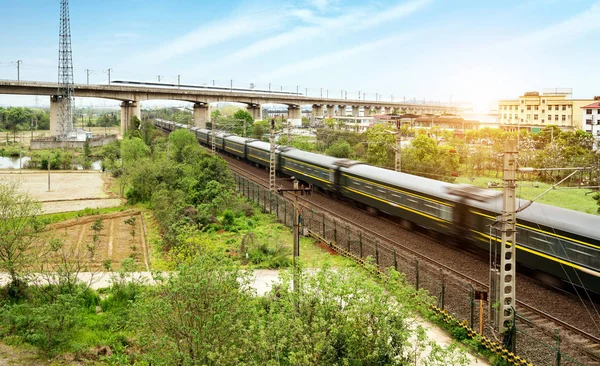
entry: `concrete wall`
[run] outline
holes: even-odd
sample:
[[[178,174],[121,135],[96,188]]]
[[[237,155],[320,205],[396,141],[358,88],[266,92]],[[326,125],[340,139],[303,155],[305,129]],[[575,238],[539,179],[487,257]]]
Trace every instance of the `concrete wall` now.
[[[85,141],[57,141],[53,138],[42,138],[38,139],[31,139],[30,150],[51,149],[59,148],[78,149],[82,149]],[[113,141],[117,140],[118,135],[110,135],[106,136],[96,137],[89,141],[90,143],[90,147],[95,147],[104,146]]]

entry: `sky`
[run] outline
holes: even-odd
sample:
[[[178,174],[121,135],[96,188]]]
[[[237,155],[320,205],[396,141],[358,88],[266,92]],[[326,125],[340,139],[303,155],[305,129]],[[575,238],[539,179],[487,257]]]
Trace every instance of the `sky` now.
[[[163,81],[176,83],[179,74],[182,83],[248,86],[252,83],[257,87],[306,92],[310,95],[340,95],[345,90],[349,99],[366,93],[366,99],[396,100],[429,100],[447,103],[470,102],[478,112],[494,108],[498,99],[515,98],[527,91],[541,91],[545,88],[572,88],[574,98],[592,98],[600,93],[599,55],[600,1],[580,0],[521,0],[517,1],[405,0],[346,1],[334,0],[281,1],[267,0],[127,0],[70,0],[70,12],[75,83],[86,83],[86,68],[90,73],[90,83],[108,83],[107,68],[113,80]],[[59,10],[59,0],[0,0],[0,79],[17,79],[16,60],[22,60],[20,75],[22,80],[57,81]],[[32,105],[34,98],[0,95],[0,105]],[[76,100],[76,105],[91,103],[98,105],[98,101]],[[48,105],[47,97],[40,97],[36,103]],[[99,104],[118,105],[114,102],[104,101]]]

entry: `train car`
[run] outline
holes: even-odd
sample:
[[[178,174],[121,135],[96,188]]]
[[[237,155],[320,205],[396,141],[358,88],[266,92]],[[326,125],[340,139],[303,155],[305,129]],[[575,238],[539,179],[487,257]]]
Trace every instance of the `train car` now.
[[[447,183],[363,164],[354,164],[349,166],[339,166],[339,190],[341,195],[347,198],[361,203],[371,209],[377,210],[399,218],[404,227],[410,228],[413,223],[420,226],[446,234],[452,234],[453,206],[452,197],[444,191],[451,185]]]
[[[225,138],[225,142],[224,151],[235,156],[245,159],[246,157],[246,143],[253,141],[252,139],[244,138],[234,135],[230,135]]]
[[[340,159],[309,152],[293,148],[282,148],[281,150],[278,168],[284,174],[295,177],[300,180],[327,191],[335,191],[335,171],[337,167],[334,163]]]
[[[230,134],[223,132],[216,132],[216,136],[215,140],[216,144],[216,149],[223,151],[224,151],[224,138],[230,135]]]
[[[210,130],[206,129],[202,129],[198,128],[195,133],[197,140],[202,144],[206,146],[210,145],[209,144],[209,136]]]
[[[596,216],[544,204],[532,203],[529,207],[517,214],[517,251],[516,255],[518,264],[527,268],[532,274],[545,282],[552,282],[548,276],[543,276],[541,272],[549,274],[569,284],[600,294],[600,220]],[[499,253],[500,234],[492,225],[502,210],[502,198],[483,202],[460,202],[468,206],[469,214],[464,222],[457,222],[456,224],[467,229],[472,243],[483,250],[489,250],[491,244]],[[526,200],[518,200],[517,207],[529,204]]]
[[[270,163],[270,144],[268,143],[257,140],[246,142],[246,159],[261,166],[265,167],[269,167]]]

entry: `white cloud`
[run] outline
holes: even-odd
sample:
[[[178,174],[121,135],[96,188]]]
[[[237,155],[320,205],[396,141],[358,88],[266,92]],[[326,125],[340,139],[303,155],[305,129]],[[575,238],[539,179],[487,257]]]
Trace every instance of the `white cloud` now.
[[[308,3],[319,10],[320,11],[326,11],[332,2],[333,1],[325,0],[309,0]]]
[[[289,31],[257,41],[233,53],[219,59],[218,63],[199,65],[192,73],[203,72],[208,69],[216,67],[221,68],[250,59],[301,41],[305,41],[321,37],[331,37],[332,35],[345,34],[349,31],[356,31],[373,28],[384,23],[408,16],[428,4],[432,0],[412,0],[375,13],[372,8],[352,8],[336,18],[315,17],[309,10],[292,10],[291,14],[301,19],[312,17],[313,24],[309,26],[298,26]]]
[[[543,28],[524,35],[504,43],[513,47],[535,47],[541,45],[548,46],[554,48],[557,43],[569,42],[590,32],[600,29],[600,22],[597,21],[600,17],[600,2],[596,2],[592,7],[574,16]]]
[[[169,60],[189,53],[197,50],[223,43],[227,41],[259,31],[264,31],[266,27],[274,27],[277,22],[268,22],[257,27],[256,20],[248,16],[240,16],[240,17],[219,21],[213,23],[199,28],[172,41],[157,47],[141,57],[146,63],[159,64]]]
[[[382,47],[398,41],[406,41],[414,36],[408,34],[404,34],[385,38],[358,46],[319,56],[284,66],[273,71],[262,75],[257,79],[264,80],[275,80],[278,78],[291,74],[296,74],[337,64],[342,60],[352,56],[374,51]]]

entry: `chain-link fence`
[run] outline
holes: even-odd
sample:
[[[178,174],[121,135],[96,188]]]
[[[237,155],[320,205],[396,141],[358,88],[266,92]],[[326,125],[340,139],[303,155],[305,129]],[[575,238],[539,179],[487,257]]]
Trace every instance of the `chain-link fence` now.
[[[459,321],[466,321],[466,326],[473,330],[483,330],[482,334],[493,346],[488,349],[501,349],[500,342],[490,341],[498,336],[489,325],[488,305],[482,306],[474,297],[475,289],[472,285],[433,265],[380,240],[374,236],[324,212],[300,204],[299,210],[301,225],[305,235],[309,234],[330,244],[343,254],[362,263],[369,258],[379,271],[385,272],[390,267],[405,275],[409,283],[417,289],[426,290],[437,299],[437,308]],[[516,350],[527,359],[537,365],[583,365],[564,352],[552,338],[540,332],[535,333],[535,328],[527,326],[524,317],[516,317]],[[274,214],[278,220],[288,226],[293,227],[294,215],[293,201],[281,195],[271,192],[265,187],[234,173],[237,190],[267,212]],[[476,290],[488,290],[486,288]]]

